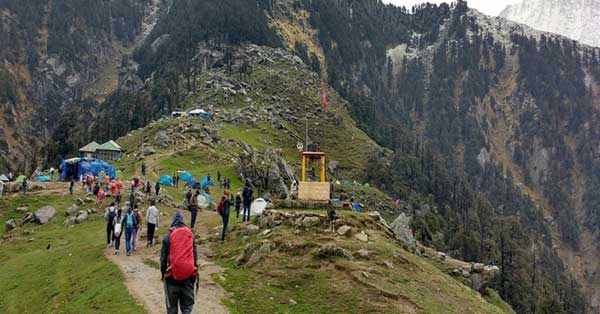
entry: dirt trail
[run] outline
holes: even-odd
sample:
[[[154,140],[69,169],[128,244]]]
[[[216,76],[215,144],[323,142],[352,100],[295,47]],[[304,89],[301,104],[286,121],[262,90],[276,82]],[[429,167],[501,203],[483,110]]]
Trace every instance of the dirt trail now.
[[[118,255],[114,255],[114,249],[107,249],[105,255],[109,260],[118,265],[125,278],[125,284],[134,298],[145,307],[148,314],[162,314],[166,312],[163,284],[160,278],[160,271],[144,263],[146,259],[158,262],[160,254],[160,243],[151,248],[145,248],[145,240],[140,241],[137,252],[128,257],[124,253],[124,238],[122,238],[121,251]],[[193,314],[228,314],[229,312],[221,302],[226,296],[226,292],[212,280],[212,275],[222,273],[223,269],[209,261],[210,249],[205,245],[198,245],[199,262],[200,287],[194,308]],[[196,230],[202,236],[206,236],[208,229],[202,225]],[[203,221],[202,216],[210,215],[215,213],[205,211],[199,214],[199,221]]]

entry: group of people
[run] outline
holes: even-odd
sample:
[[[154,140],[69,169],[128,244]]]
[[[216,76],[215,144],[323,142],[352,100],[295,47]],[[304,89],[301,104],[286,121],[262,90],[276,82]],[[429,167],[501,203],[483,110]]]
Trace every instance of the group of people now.
[[[116,255],[119,252],[121,235],[125,233],[125,251],[127,256],[131,255],[137,248],[137,240],[143,221],[142,214],[137,204],[130,204],[130,202],[126,202],[123,211],[120,207],[119,203],[112,202],[109,207],[106,208],[104,216],[106,220],[106,228],[107,248],[114,247]],[[154,245],[154,235],[159,223],[159,212],[153,199],[146,211],[147,247]]]

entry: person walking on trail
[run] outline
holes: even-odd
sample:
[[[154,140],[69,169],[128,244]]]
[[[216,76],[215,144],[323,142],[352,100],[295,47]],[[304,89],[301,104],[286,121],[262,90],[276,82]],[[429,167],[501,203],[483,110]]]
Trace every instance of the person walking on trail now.
[[[198,189],[190,199],[190,205],[189,209],[191,213],[191,222],[190,227],[193,231],[197,217],[198,209],[199,211],[198,197],[200,193]]]
[[[127,256],[130,256],[132,251],[132,239],[134,232],[134,231],[137,227],[137,220],[133,211],[131,207],[131,206],[127,208],[127,213],[123,218],[123,226],[125,230],[125,240],[126,252]]]
[[[26,177],[24,180],[23,178],[22,185],[22,191],[24,195],[28,192],[28,183]]]
[[[105,198],[105,194],[104,189],[100,188],[98,191],[97,196],[96,194],[97,200],[97,208],[100,209],[101,209],[103,203]]]
[[[147,198],[149,198],[151,193],[151,185],[150,181],[147,181],[145,186],[144,187],[144,193],[145,193]]]
[[[161,184],[157,181],[155,185],[155,188],[156,196],[158,196],[161,188],[160,185]]]
[[[235,201],[236,219],[239,219],[239,215],[241,210],[242,203],[242,199],[240,194],[239,192],[236,194]]]
[[[113,245],[115,249],[115,255],[118,254],[120,247],[120,239],[123,232],[123,218],[122,211],[118,208],[120,207],[115,207],[116,213],[116,214],[112,222],[113,230]]]
[[[54,178],[55,170],[52,166],[50,169],[50,181],[54,181]]]
[[[145,163],[142,163],[141,168],[141,172],[143,176],[146,176],[146,167]]]
[[[73,195],[73,193],[75,182],[73,178],[71,178],[69,187],[69,191],[70,195]]]
[[[231,197],[228,191],[225,191],[224,195],[222,196],[221,200],[217,206],[217,211],[220,216],[221,215],[223,227],[222,225],[221,241],[223,242],[225,239],[226,234],[229,220],[230,213],[230,209],[232,204]]]
[[[242,193],[243,201],[243,214],[242,212],[243,218],[243,222],[248,221],[250,221],[250,207],[253,200],[254,200],[253,191],[248,182],[247,182],[246,186],[243,191]]]
[[[146,216],[147,224],[147,247],[151,247],[154,243],[154,237],[155,231],[157,227],[159,224],[159,212],[156,206],[156,202],[153,200],[150,201],[150,206],[147,210]]]
[[[217,171],[217,180],[219,183],[220,185],[221,183],[221,175],[220,171]]]
[[[113,246],[114,236],[114,222],[115,218],[117,215],[117,210],[114,202],[112,202],[109,207],[106,208],[104,216],[106,220],[107,245],[107,249]]]
[[[136,225],[133,231],[131,243],[132,247],[132,250],[135,251],[137,250],[137,236],[141,228],[142,224],[142,216],[140,211],[139,210],[138,205],[133,206],[133,213],[136,220]]]
[[[97,196],[99,191],[100,191],[100,187],[98,183],[99,182],[96,182],[93,189],[93,195],[96,196]]]
[[[186,227],[183,214],[178,211],[174,215],[170,229],[163,239],[162,244],[160,264],[160,268],[165,291],[165,295],[167,314],[177,314],[180,309],[182,314],[191,314],[195,303],[195,288],[198,289],[198,277],[197,250],[193,238],[193,231]]]
[[[192,196],[193,196],[192,192],[190,188],[188,188],[185,194],[184,201],[185,209],[186,207],[189,211],[190,210],[191,200]]]

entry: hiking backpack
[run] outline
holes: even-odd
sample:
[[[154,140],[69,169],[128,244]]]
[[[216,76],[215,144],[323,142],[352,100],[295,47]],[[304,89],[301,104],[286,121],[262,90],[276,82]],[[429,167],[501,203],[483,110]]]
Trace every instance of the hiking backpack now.
[[[224,212],[224,208],[223,201],[222,201],[218,203],[217,207],[217,211],[219,215],[223,216]]]
[[[110,209],[108,214],[107,221],[108,223],[112,223],[114,221],[116,214],[116,209],[114,208],[112,208],[112,212]]]
[[[119,237],[121,233],[122,229],[122,224],[121,219],[117,219],[119,220],[115,223],[114,230],[114,235],[117,237]]]
[[[129,214],[129,212],[126,217],[126,228],[133,228],[134,226],[134,220],[133,213]]]
[[[195,259],[193,249],[193,235],[191,230],[185,226],[181,228],[172,228],[171,233],[169,238],[170,244],[169,258],[170,272],[167,276],[171,275],[175,280],[180,281],[185,280],[197,274],[197,270],[195,266]]]

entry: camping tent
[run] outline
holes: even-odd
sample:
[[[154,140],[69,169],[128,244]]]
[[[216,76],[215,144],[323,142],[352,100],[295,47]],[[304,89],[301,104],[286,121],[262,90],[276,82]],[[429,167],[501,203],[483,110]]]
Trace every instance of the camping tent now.
[[[212,117],[211,116],[209,113],[202,109],[195,109],[188,112],[188,115],[192,117],[199,117],[201,120],[206,121],[210,121]]]
[[[50,181],[50,176],[37,176],[36,179],[36,181],[42,182],[46,182]]]
[[[108,163],[104,161],[99,159],[87,158],[71,158],[73,159],[62,160],[60,168],[60,180],[64,181],[73,178],[77,180],[84,175],[89,175],[98,176],[99,173],[103,171],[108,175],[110,179],[116,179],[116,171],[114,167]]]
[[[213,179],[208,177],[209,176],[206,176],[202,179],[201,184],[201,189],[205,189],[209,186],[214,186],[215,184]]]
[[[212,197],[208,194],[204,192],[201,192],[199,196],[198,194],[198,202],[199,206],[201,209],[205,209],[209,207],[211,202],[212,202]]]
[[[2,174],[1,176],[0,174],[0,181],[5,182],[6,182],[10,181],[8,177],[6,175]]]
[[[262,198],[258,198],[251,204],[250,213],[253,216],[261,215],[264,211],[267,206],[267,202],[263,199]]]
[[[25,179],[26,181],[26,176],[22,175],[21,175],[17,177],[15,181],[19,183],[22,183]]]
[[[160,177],[159,182],[160,185],[169,186],[173,186],[174,184],[173,179],[171,176],[167,175],[164,175]]]
[[[193,175],[186,171],[184,171],[180,176],[180,180],[181,180],[189,184],[191,181],[195,181]]]

